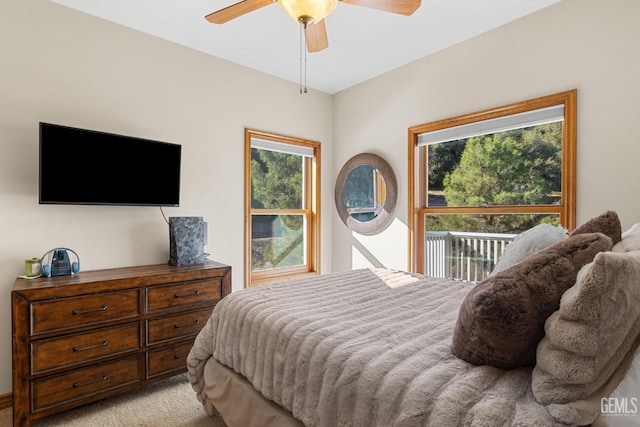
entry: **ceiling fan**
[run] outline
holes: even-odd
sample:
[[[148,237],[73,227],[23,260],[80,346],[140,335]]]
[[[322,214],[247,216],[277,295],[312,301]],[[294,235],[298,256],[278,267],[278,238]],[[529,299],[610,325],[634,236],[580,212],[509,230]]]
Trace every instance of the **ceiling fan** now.
[[[276,2],[296,21],[304,27],[307,50],[311,52],[318,52],[328,47],[328,40],[324,18],[332,13],[339,1],[345,3],[408,16],[413,14],[421,5],[421,0],[244,0],[210,14],[205,17],[207,21],[218,25]]]

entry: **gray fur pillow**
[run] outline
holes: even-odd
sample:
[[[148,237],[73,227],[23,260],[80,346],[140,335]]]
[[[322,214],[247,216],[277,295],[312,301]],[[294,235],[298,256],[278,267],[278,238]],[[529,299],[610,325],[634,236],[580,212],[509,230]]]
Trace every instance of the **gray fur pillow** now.
[[[544,404],[566,403],[586,398],[606,384],[620,366],[627,355],[634,352],[640,335],[640,251],[626,253],[607,252],[596,255],[595,260],[580,271],[575,286],[566,291],[561,300],[559,309],[546,322],[544,339],[540,342],[537,352],[537,363],[532,376],[532,389],[537,400]]]
[[[543,250],[476,285],[465,298],[460,308],[453,335],[452,350],[457,357],[477,365],[488,365],[508,369],[535,364],[536,349],[544,334],[544,322],[558,308],[562,294],[574,284],[580,268],[591,262],[597,253],[611,249],[612,243],[610,238],[600,233],[587,233],[570,237]]]

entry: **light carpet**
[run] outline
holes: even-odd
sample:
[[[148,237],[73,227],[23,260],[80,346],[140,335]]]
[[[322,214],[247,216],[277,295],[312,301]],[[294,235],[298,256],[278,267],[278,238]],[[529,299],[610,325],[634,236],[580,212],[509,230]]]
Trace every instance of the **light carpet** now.
[[[212,418],[206,414],[196,395],[187,379],[185,373],[165,380],[75,409],[34,421],[32,425],[36,427],[84,427],[91,426],[112,427],[116,426],[157,427],[225,427],[223,420],[219,417]],[[0,426],[12,426],[12,411],[10,408],[0,411]]]

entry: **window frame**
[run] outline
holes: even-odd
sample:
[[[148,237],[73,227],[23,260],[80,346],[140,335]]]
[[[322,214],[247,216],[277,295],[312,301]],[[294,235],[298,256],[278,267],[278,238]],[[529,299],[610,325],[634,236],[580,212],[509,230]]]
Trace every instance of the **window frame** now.
[[[251,287],[281,279],[320,273],[320,222],[321,166],[321,146],[319,142],[245,128],[245,287]],[[296,147],[311,148],[314,153],[313,157],[303,157],[303,205],[301,209],[253,209],[251,205],[251,152],[253,139],[263,140]],[[292,214],[301,214],[305,215],[306,257],[306,262],[304,266],[287,267],[254,272],[252,268],[252,217],[257,214],[273,214],[277,215]]]
[[[550,213],[559,214],[561,225],[570,230],[575,229],[576,217],[576,168],[577,90],[574,89],[550,95],[532,99],[410,127],[408,133],[408,270],[423,273],[425,249],[424,234],[424,219],[427,214],[455,213],[460,214],[493,213],[497,214],[510,213]],[[426,133],[522,113],[533,110],[557,106],[564,105],[564,118],[562,134],[562,203],[558,205],[468,207],[426,207],[426,183],[423,183],[426,169],[426,157],[419,151],[427,148],[418,146],[419,135]]]

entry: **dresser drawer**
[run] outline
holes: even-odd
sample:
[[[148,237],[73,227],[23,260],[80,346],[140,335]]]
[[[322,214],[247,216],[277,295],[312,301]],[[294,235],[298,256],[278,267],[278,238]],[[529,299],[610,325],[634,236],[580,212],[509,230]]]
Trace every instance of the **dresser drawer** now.
[[[95,330],[91,332],[32,342],[31,346],[32,358],[31,374],[37,374],[48,370],[60,368],[129,351],[141,349],[140,335],[140,322],[120,326]]]
[[[31,315],[31,334],[34,335],[76,327],[85,326],[116,320],[136,317],[140,315],[139,299],[140,291],[138,288],[122,291],[106,292],[83,296],[44,301],[33,302],[30,307]]]
[[[186,359],[193,345],[192,341],[180,344],[159,350],[148,352],[148,377],[152,377],[161,374],[180,369],[186,369]]]
[[[220,300],[221,294],[222,278],[212,278],[210,279],[198,280],[158,286],[147,288],[147,312],[152,312],[168,308],[184,306],[189,306],[201,303],[208,303],[212,304]]]
[[[52,376],[32,382],[32,407],[35,412],[63,403],[106,392],[142,380],[142,355],[137,355],[115,361],[97,365],[67,373],[62,375]]]
[[[206,309],[153,319],[148,320],[148,334],[147,341],[148,345],[152,345],[161,342],[178,338],[184,338],[191,335],[195,336],[203,327],[212,313],[212,307]]]

